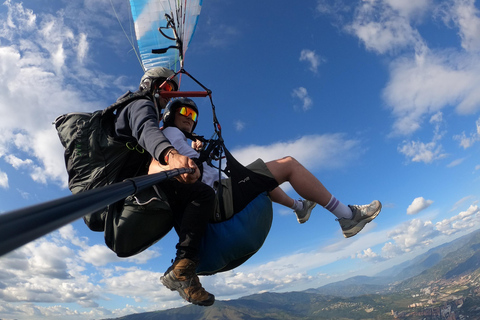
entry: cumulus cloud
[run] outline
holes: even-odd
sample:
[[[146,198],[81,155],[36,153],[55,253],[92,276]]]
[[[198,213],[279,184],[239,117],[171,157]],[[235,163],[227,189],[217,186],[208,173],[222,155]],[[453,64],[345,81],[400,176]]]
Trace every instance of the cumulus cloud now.
[[[459,213],[459,214],[448,219],[445,219],[441,221],[436,223],[436,229],[445,234],[450,235],[462,231],[477,228],[480,224],[479,218],[480,216],[480,208],[476,205],[471,205],[467,210]]]
[[[68,9],[57,15],[35,15],[32,10],[24,8],[22,3],[7,1],[3,4],[6,18],[2,23],[0,54],[0,110],[4,110],[0,119],[0,153],[12,167],[28,171],[33,180],[44,183],[50,180],[65,186],[66,178],[62,155],[63,151],[52,123],[59,114],[70,112],[100,109],[102,102],[91,102],[100,98],[98,88],[104,88],[114,80],[105,81],[108,76],[91,71],[83,66],[88,56],[89,40],[84,32],[76,32],[72,26],[67,26],[63,21]],[[96,93],[88,90],[96,85]],[[82,10],[77,10],[78,14],[84,15]]]
[[[413,162],[418,162],[431,163],[436,160],[444,158],[446,156],[443,152],[443,147],[435,142],[426,143],[418,141],[408,141],[398,148],[398,151],[403,154],[407,157]]]
[[[451,235],[462,232],[463,233],[470,232],[476,229],[480,226],[480,210],[478,206],[473,204],[465,211],[463,211],[454,216],[435,223],[429,220],[423,221],[420,219],[414,219],[405,223],[388,233],[388,237],[394,241],[389,241],[383,246],[381,256],[385,258],[392,258],[405,253],[411,252],[416,249],[428,247],[438,237],[444,235]]]
[[[474,0],[454,0],[441,5],[439,12],[446,24],[451,21],[458,27],[460,36],[462,41],[461,44],[466,51],[471,51],[475,52],[480,50],[480,14],[478,9],[476,8]]]
[[[318,169],[339,168],[347,165],[367,151],[358,139],[349,138],[342,134],[325,134],[323,135],[311,135],[302,137],[296,140],[275,143],[271,145],[262,146],[256,145],[249,145],[232,149],[232,153],[238,161],[245,165],[250,163],[258,158],[262,158],[265,162],[281,158],[287,156],[292,156],[305,166],[311,170]]]
[[[407,209],[407,213],[408,215],[412,215],[416,214],[425,209],[429,207],[433,202],[432,200],[427,200],[422,197],[418,197],[413,200],[413,202],[409,206]]]
[[[464,148],[465,149],[469,148],[474,145],[477,141],[480,141],[480,118],[476,120],[475,127],[476,125],[475,131],[471,132],[468,137],[465,132],[465,131],[461,134],[453,136],[454,140],[460,141],[459,142],[460,146]]]
[[[441,129],[443,122],[443,116],[441,112],[437,112],[437,113],[430,117],[430,123],[433,127],[433,134],[432,141],[428,142],[414,141],[404,141],[402,145],[398,147],[398,151],[403,154],[413,162],[418,162],[431,163],[434,161],[445,158],[446,154],[444,153],[442,144],[440,142],[444,134]]]
[[[3,301],[10,302],[35,302],[56,303],[60,302],[75,303],[79,301],[86,302],[98,298],[98,291],[96,287],[87,281],[87,277],[76,274],[75,252],[71,249],[63,245],[59,245],[43,239],[29,244],[20,249],[6,255],[0,259],[0,264],[1,268],[4,272],[8,272],[9,276],[2,278],[2,286],[0,289],[0,296]]]
[[[307,89],[303,87],[300,87],[293,90],[292,95],[295,98],[299,98],[302,103],[302,107],[301,105],[302,110],[306,111],[310,109],[312,107],[313,103],[313,102],[307,91]]]
[[[177,296],[160,286],[158,280],[160,273],[141,270],[137,267],[112,267],[111,261],[118,263],[120,259],[105,246],[89,246],[86,238],[79,238],[76,231],[70,224],[49,235],[28,244],[4,256],[0,260],[0,309],[5,316],[11,314],[20,319],[29,319],[35,313],[39,318],[62,319],[67,315],[74,315],[82,319],[92,318],[101,318],[112,315],[120,316],[134,312],[152,311],[156,308],[176,307],[181,304]],[[164,296],[169,296],[170,301],[162,306],[154,304],[149,310],[142,307],[134,308],[127,307],[120,310],[109,310],[99,307],[98,301],[104,300],[112,288],[117,296],[138,299],[142,296],[160,303]],[[131,258],[121,260],[135,264],[159,256],[155,250],[146,250],[145,252]],[[80,312],[73,307],[69,308],[61,305],[66,303],[79,305],[90,310]],[[32,303],[44,303],[57,305],[57,307],[51,307],[39,305]],[[103,281],[97,281],[98,274],[102,275]]]
[[[420,128],[424,117],[429,114],[433,114],[451,105],[456,106],[458,113],[472,113],[479,109],[480,96],[476,89],[480,83],[480,77],[477,73],[480,69],[480,59],[468,56],[464,53],[447,52],[435,54],[428,52],[411,59],[406,58],[398,60],[392,64],[390,80],[384,91],[384,98],[391,107],[393,114],[397,119],[394,124],[394,131],[399,134],[407,135],[416,131]]]
[[[409,136],[420,131],[429,117],[447,108],[453,108],[460,114],[471,114],[480,110],[480,95],[477,89],[480,84],[480,61],[478,54],[480,47],[480,13],[473,0],[457,0],[439,3],[429,0],[416,1],[387,0],[383,1],[363,1],[355,8],[352,21],[347,25],[346,30],[357,37],[364,45],[366,49],[381,55],[391,56],[389,80],[383,91],[383,97],[394,118],[392,130],[393,135]],[[429,48],[420,31],[419,26],[425,18],[439,18],[447,27],[457,29],[460,37],[463,51],[451,48],[443,50]],[[446,156],[441,141],[441,135],[429,141],[418,139],[411,139],[403,142],[398,151],[414,162],[431,163]],[[479,138],[478,132],[468,134],[464,132],[453,136],[464,149],[471,147]],[[340,12],[330,1],[318,1],[318,11],[325,13]],[[344,2],[334,2],[338,5],[343,3],[343,7],[348,8]]]
[[[417,1],[416,5],[411,1],[406,1],[402,4],[397,1],[364,1],[356,9],[354,20],[347,28],[347,30],[358,37],[363,43],[367,50],[371,50],[380,54],[391,52],[409,47],[414,47],[423,48],[424,44],[420,34],[410,24],[410,16],[413,12],[418,13],[420,8],[425,8],[427,4],[426,1]]]
[[[383,261],[384,259],[370,248],[368,248],[359,253],[357,253],[356,258],[365,260],[373,262]]]
[[[317,73],[319,65],[323,62],[323,59],[314,51],[307,49],[305,49],[301,51],[300,56],[300,61],[304,61],[308,62],[309,66],[309,68],[313,73]]]
[[[394,256],[396,252],[410,252],[419,247],[425,247],[432,243],[432,239],[440,233],[435,228],[431,221],[423,221],[419,219],[414,219],[393,230],[387,235],[394,240],[394,245],[390,244],[382,248],[382,251],[385,256]]]

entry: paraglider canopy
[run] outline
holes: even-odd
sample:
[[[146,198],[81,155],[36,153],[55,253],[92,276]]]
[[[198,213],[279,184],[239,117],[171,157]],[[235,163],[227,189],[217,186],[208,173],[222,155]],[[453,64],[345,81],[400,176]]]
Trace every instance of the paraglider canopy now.
[[[139,51],[144,71],[154,67],[164,67],[177,71],[182,69],[185,55],[196,28],[199,15],[201,10],[202,0],[130,0],[131,9]]]

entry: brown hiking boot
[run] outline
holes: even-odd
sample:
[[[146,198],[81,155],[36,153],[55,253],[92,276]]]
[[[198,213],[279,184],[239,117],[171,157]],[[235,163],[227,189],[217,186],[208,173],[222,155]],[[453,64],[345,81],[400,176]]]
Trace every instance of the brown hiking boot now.
[[[172,291],[178,291],[181,296],[187,301],[193,304],[203,306],[209,306],[213,304],[215,300],[214,296],[206,291],[202,286],[196,273],[196,265],[191,259],[184,259],[176,260],[171,267],[168,268],[164,275],[160,279],[164,286],[165,286]]]

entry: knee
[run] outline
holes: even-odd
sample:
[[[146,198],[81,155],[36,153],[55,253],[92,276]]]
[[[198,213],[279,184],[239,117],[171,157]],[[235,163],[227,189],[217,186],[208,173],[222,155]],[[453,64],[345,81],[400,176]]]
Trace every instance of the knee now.
[[[290,156],[287,156],[280,159],[279,158],[279,162],[283,163],[285,165],[291,166],[295,166],[299,164],[299,163],[294,157]]]

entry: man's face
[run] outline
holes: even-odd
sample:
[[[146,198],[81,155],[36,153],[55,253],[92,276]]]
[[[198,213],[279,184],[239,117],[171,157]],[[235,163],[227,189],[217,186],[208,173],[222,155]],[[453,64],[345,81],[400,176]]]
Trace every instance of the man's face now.
[[[161,109],[164,109],[170,100],[170,98],[165,98],[161,96],[161,92],[166,91],[175,91],[175,86],[172,82],[168,81],[166,82],[164,86],[160,88],[160,87],[163,83],[163,81],[159,81],[159,82],[155,90],[155,94],[158,94],[158,96],[157,100],[158,104]]]

